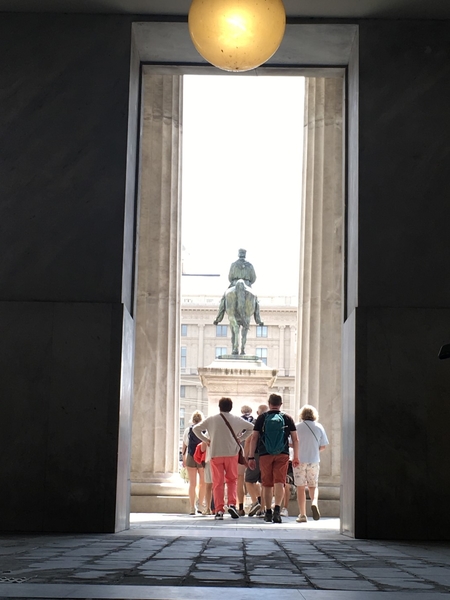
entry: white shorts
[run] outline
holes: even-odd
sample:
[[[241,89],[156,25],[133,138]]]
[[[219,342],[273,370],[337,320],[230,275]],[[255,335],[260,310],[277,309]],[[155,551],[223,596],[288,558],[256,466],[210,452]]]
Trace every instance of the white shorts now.
[[[317,487],[319,477],[320,463],[300,463],[298,466],[293,468],[294,477],[294,481],[296,486],[306,486]]]
[[[213,484],[212,483],[211,470],[210,466],[210,462],[209,461],[205,463],[204,471],[204,475],[205,483]]]

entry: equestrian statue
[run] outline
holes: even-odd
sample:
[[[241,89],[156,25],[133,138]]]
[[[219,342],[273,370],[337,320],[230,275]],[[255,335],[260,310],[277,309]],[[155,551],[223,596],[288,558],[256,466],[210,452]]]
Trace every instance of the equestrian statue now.
[[[239,355],[239,340],[240,342],[240,354],[245,356],[245,346],[250,325],[250,320],[253,314],[256,324],[262,327],[263,323],[260,317],[258,300],[251,287],[256,279],[255,271],[253,266],[250,262],[246,261],[246,249],[239,249],[238,253],[239,259],[231,265],[228,277],[230,284],[223,296],[220,303],[218,313],[214,323],[216,325],[220,323],[224,317],[225,312],[227,313],[231,329],[232,347],[232,355]]]

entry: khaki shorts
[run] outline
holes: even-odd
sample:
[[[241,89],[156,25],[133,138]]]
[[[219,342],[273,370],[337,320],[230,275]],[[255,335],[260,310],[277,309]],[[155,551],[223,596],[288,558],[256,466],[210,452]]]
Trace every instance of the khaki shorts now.
[[[202,464],[196,463],[192,455],[187,454],[186,457],[186,467],[197,468],[203,468]]]
[[[261,475],[259,463],[259,456],[256,452],[255,455],[255,461],[256,465],[254,470],[247,468],[245,472],[245,482],[247,483],[251,483],[255,484],[261,481]]]
[[[317,487],[319,478],[320,463],[300,463],[298,466],[293,468],[294,476],[294,481],[296,486],[306,486]]]
[[[264,487],[272,487],[276,483],[280,483],[285,484],[289,460],[289,454],[284,454],[272,455],[260,455],[259,462],[261,473],[261,482]]]

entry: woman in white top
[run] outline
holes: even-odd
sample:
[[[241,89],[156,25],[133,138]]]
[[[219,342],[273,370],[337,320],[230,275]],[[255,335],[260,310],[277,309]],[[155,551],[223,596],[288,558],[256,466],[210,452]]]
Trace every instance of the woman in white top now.
[[[300,513],[297,519],[298,523],[307,522],[306,509],[306,496],[305,489],[308,487],[311,504],[311,509],[314,521],[320,519],[320,512],[318,506],[318,482],[320,466],[320,452],[324,450],[329,443],[326,433],[322,425],[318,421],[318,412],[312,405],[304,405],[299,416],[300,422],[296,424],[296,428],[299,440],[299,458],[300,464],[293,468],[294,476],[294,481],[297,488],[297,499]]]

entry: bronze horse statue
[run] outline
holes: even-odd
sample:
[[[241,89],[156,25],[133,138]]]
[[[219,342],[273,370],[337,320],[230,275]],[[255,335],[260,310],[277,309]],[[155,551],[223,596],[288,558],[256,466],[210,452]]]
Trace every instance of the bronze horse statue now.
[[[255,314],[256,301],[256,297],[251,290],[242,279],[239,279],[234,286],[230,287],[225,293],[225,307],[228,317],[231,329],[232,351],[232,355],[239,355],[239,340],[240,342],[240,354],[245,356],[245,346],[250,325],[250,317]]]

